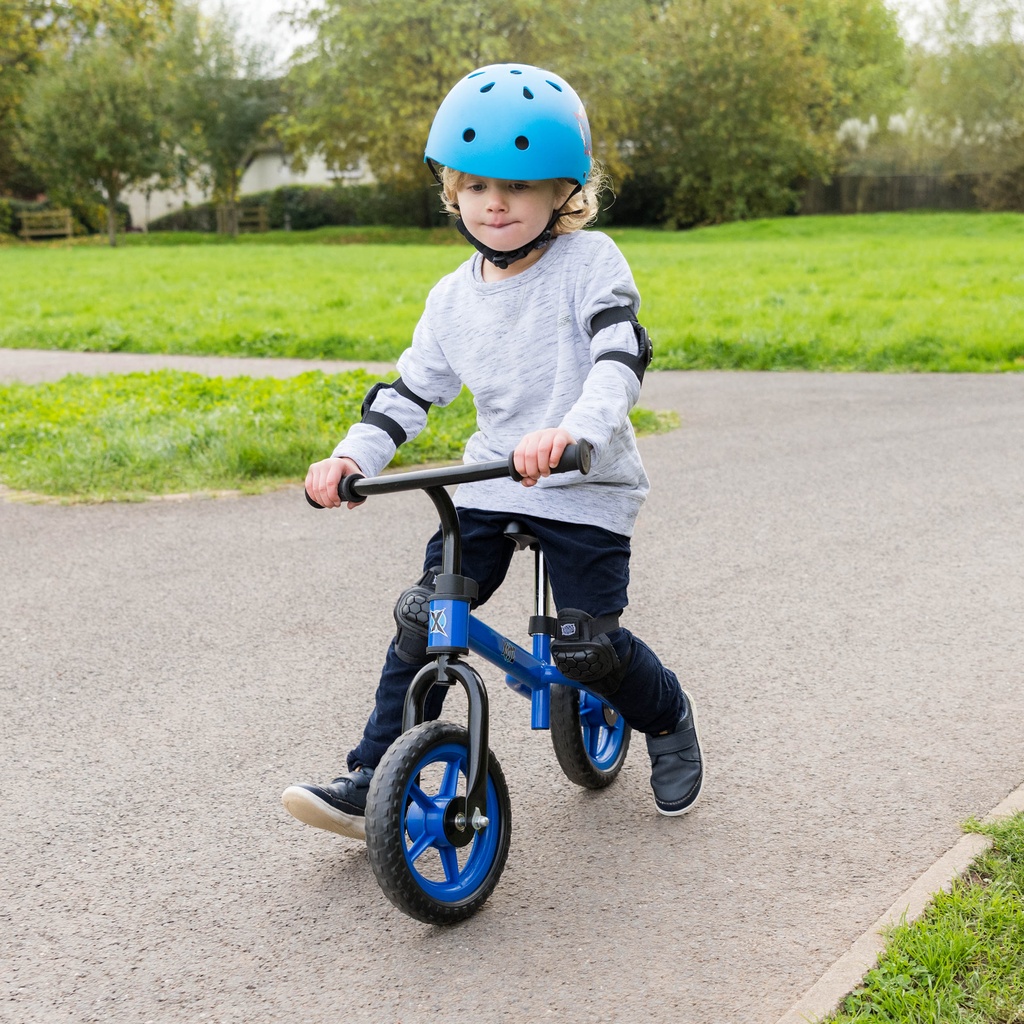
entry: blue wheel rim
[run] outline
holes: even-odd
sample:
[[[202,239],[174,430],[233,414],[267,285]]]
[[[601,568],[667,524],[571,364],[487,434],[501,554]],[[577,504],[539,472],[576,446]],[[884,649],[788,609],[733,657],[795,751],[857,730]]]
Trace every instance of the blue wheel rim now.
[[[580,721],[584,744],[589,760],[598,770],[608,770],[612,768],[620,755],[626,724],[622,716],[614,712],[614,723],[609,725],[605,713],[612,710],[606,703],[590,693],[581,690],[579,698]]]
[[[408,869],[424,893],[439,903],[457,904],[472,897],[486,880],[497,853],[502,825],[497,794],[489,774],[487,780],[486,814],[491,823],[476,833],[469,845],[459,849],[451,845],[444,833],[445,811],[451,799],[465,795],[468,754],[466,748],[456,743],[448,743],[432,749],[418,762],[405,788],[401,826],[403,852]]]

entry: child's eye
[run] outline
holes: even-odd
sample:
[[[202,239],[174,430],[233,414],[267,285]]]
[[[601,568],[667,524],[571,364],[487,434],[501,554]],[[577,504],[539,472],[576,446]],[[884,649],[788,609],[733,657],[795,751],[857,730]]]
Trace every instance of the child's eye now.
[[[528,182],[512,182],[509,188],[513,191],[524,191],[528,190],[530,186]]]

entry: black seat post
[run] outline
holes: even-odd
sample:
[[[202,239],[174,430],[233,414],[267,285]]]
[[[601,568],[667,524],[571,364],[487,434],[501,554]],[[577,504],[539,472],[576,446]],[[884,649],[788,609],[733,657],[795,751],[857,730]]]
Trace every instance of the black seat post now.
[[[514,544],[518,551],[529,549],[533,550],[535,563],[535,592],[534,615],[530,618],[529,632],[533,635],[540,633],[553,633],[554,621],[551,617],[551,609],[552,599],[548,572],[538,538],[529,532],[523,524],[513,521],[506,526],[504,533]]]
[[[546,563],[539,545],[534,546],[535,562],[535,618],[550,618],[551,592]]]

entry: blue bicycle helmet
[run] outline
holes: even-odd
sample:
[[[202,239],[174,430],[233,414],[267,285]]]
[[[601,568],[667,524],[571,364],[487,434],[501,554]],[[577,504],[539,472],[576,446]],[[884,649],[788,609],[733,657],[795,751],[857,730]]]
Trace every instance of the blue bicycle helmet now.
[[[522,181],[569,179],[577,185],[539,236],[517,250],[503,251],[493,250],[470,233],[460,217],[456,222],[457,229],[488,260],[502,270],[548,243],[569,199],[585,186],[592,164],[591,134],[585,109],[576,92],[558,75],[526,64],[494,64],[476,70],[457,83],[442,102],[433,121],[425,149],[424,159],[440,182],[437,164],[479,177]]]
[[[432,124],[425,149],[425,162],[440,164],[465,173],[508,180],[570,179],[584,186],[592,164],[591,134],[585,108],[576,93],[560,76],[526,64],[494,64],[473,71],[453,87],[439,107]]]

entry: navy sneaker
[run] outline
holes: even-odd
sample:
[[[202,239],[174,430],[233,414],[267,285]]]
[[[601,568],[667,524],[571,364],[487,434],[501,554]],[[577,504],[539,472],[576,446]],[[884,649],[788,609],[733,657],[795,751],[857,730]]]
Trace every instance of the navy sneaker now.
[[[375,770],[361,766],[326,785],[303,784],[291,786],[282,794],[282,805],[297,819],[301,822],[351,838],[365,840],[365,811],[368,788]]]
[[[677,816],[690,812],[699,797],[704,779],[704,766],[693,699],[684,689],[687,710],[673,732],[660,736],[647,735],[646,740],[652,764],[651,785],[654,792],[657,809],[662,815]]]

